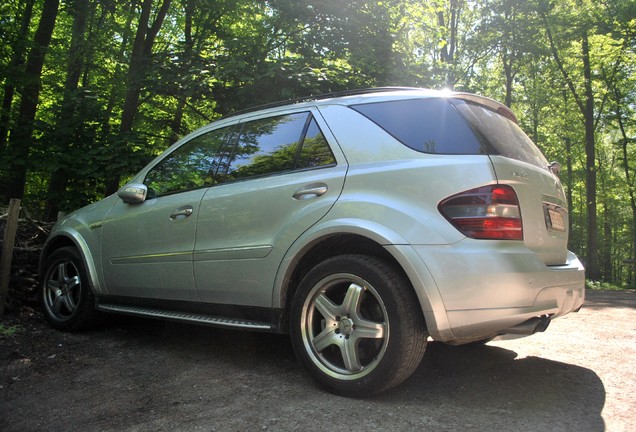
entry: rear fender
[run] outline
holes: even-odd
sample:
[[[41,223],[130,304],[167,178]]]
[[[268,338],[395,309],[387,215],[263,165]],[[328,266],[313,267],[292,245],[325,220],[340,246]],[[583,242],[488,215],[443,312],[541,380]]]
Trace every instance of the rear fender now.
[[[291,278],[296,266],[304,255],[315,245],[321,241],[335,234],[342,235],[350,234],[360,236],[368,239],[383,247],[400,265],[412,284],[425,318],[429,334],[436,339],[453,339],[447,316],[441,297],[434,280],[425,264],[405,239],[386,227],[364,219],[336,219],[317,225],[305,233],[291,246],[280,265],[275,282],[272,301],[274,308],[284,309],[287,290],[291,288],[290,284]],[[416,269],[411,263],[422,263]]]

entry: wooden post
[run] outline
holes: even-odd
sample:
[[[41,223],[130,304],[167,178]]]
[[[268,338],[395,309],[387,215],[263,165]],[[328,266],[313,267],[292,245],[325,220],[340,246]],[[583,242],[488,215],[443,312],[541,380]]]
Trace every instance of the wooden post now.
[[[0,257],[0,317],[4,314],[5,303],[8,295],[8,291],[10,276],[13,251],[19,216],[21,199],[11,199],[8,212],[7,220],[5,225],[3,241],[2,253]]]

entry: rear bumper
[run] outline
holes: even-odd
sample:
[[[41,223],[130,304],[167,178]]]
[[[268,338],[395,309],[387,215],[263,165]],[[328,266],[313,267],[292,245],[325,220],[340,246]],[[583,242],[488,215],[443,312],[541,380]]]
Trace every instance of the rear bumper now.
[[[540,327],[535,327],[531,330],[526,324],[542,317],[556,318],[577,310],[582,306],[584,299],[584,287],[576,285],[549,287],[544,289],[537,297],[536,301],[532,306],[517,308],[447,311],[448,319],[454,340],[462,342],[468,342],[505,334],[530,335],[537,331],[542,331]]]
[[[469,241],[447,246],[413,246],[435,283],[441,304],[431,304],[435,314],[425,314],[431,335],[434,339],[446,342],[463,343],[509,333],[522,334],[531,334],[533,329],[545,329],[544,325],[534,326],[535,318],[548,317],[555,318],[577,310],[582,306],[585,296],[585,272],[581,263],[573,253],[569,252],[566,264],[559,266],[546,266],[533,252],[516,242],[501,242],[493,246],[492,242]],[[445,316],[444,322],[429,323],[430,319],[441,316]]]

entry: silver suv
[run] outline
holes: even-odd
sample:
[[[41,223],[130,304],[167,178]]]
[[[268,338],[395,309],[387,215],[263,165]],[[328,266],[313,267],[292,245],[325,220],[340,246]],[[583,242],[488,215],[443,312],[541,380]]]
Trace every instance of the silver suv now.
[[[385,88],[350,92],[275,105],[230,116],[186,136],[149,164],[115,195],[70,214],[56,224],[41,257],[42,303],[48,322],[60,330],[78,330],[94,323],[101,311],[250,330],[290,333],[295,353],[318,383],[335,393],[353,396],[369,396],[400,384],[416,369],[424,353],[428,338],[450,344],[482,342],[503,334],[529,335],[546,329],[551,319],[579,309],[584,302],[584,269],[575,255],[567,250],[568,213],[556,163],[550,164],[519,127],[512,111],[495,101],[471,94],[412,89]]]

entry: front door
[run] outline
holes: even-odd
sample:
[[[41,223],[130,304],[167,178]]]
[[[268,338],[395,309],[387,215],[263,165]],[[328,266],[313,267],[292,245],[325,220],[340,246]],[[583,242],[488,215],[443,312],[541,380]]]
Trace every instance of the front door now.
[[[116,204],[103,224],[103,254],[102,258],[105,282],[108,294],[120,296],[180,300],[198,300],[192,273],[192,254],[195,236],[196,220],[200,202],[205,190],[200,189],[152,199],[138,205],[130,205],[121,201]]]
[[[103,224],[102,259],[106,289],[109,295],[188,301],[200,301],[195,287],[193,271],[193,254],[200,203],[208,188],[214,184],[220,155],[225,149],[232,126],[206,131],[187,139],[149,168],[141,179],[148,188],[148,198],[142,204],[127,204],[122,201],[118,202],[107,216]]]

